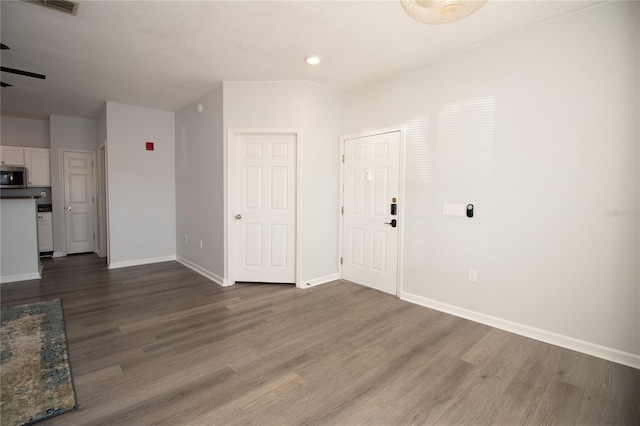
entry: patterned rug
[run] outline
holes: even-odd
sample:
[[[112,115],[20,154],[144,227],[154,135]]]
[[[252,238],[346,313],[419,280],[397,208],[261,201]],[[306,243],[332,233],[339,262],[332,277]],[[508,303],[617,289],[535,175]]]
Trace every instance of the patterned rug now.
[[[48,301],[3,308],[1,312],[1,362],[0,369],[1,387],[0,418],[3,426],[29,424],[76,409],[77,404],[69,362],[62,306],[60,298]]]

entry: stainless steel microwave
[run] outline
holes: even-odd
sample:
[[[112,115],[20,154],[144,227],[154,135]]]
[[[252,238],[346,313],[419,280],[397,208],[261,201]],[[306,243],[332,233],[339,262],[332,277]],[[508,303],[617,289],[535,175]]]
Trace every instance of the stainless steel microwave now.
[[[26,167],[22,166],[14,166],[0,165],[0,189],[19,188],[26,188]]]

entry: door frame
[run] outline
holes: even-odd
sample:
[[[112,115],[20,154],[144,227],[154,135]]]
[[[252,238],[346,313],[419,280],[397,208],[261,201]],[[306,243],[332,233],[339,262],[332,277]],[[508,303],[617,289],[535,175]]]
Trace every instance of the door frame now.
[[[341,136],[340,141],[340,206],[344,208],[344,193],[345,175],[344,171],[345,165],[344,159],[345,151],[345,144],[346,140],[373,136],[390,133],[399,132],[400,139],[399,156],[399,187],[398,191],[399,203],[398,216],[397,261],[396,288],[396,297],[400,297],[402,292],[403,250],[404,221],[405,191],[405,130],[401,127],[393,127],[389,128],[374,129],[356,134]],[[340,260],[343,259],[344,235],[344,215],[340,212],[339,229],[339,247],[338,272],[341,280],[343,278],[343,266]]]
[[[229,128],[227,134],[227,140],[224,146],[227,152],[223,154],[225,159],[225,169],[223,173],[226,180],[224,187],[226,192],[224,196],[225,206],[224,226],[225,254],[224,264],[225,270],[224,286],[230,286],[235,284],[235,272],[236,262],[234,238],[236,230],[234,216],[236,189],[235,174],[237,169],[235,150],[236,137],[240,135],[281,134],[295,135],[296,153],[295,164],[296,168],[295,179],[296,188],[295,193],[296,198],[295,207],[295,230],[296,234],[295,243],[295,286],[301,289],[301,192],[301,174],[302,130],[297,128]]]
[[[94,235],[97,230],[97,215],[95,198],[97,197],[97,193],[96,186],[97,182],[96,169],[96,155],[95,151],[66,148],[62,148],[58,150],[59,154],[58,159],[60,165],[59,170],[59,180],[61,184],[61,197],[59,209],[61,213],[61,238],[62,242],[63,256],[67,256],[66,223],[66,215],[64,207],[66,196],[66,188],[64,176],[65,171],[64,156],[65,152],[70,152],[86,154],[91,154],[92,162],[92,175],[93,183],[92,188],[94,201],[92,204],[92,215],[94,230]],[[93,251],[95,254],[96,250],[97,239],[94,238]]]

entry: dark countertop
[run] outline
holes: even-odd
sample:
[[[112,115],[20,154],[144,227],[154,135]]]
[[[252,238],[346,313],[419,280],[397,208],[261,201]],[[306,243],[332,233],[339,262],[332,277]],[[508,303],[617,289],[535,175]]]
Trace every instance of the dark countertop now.
[[[40,195],[34,195],[32,196],[27,195],[23,196],[0,196],[1,201],[2,200],[17,199],[32,199],[36,200],[42,197],[38,196]]]

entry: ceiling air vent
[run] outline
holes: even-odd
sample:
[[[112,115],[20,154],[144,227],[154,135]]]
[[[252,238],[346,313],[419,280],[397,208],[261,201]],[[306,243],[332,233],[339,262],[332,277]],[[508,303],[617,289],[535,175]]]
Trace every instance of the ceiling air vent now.
[[[31,0],[41,4],[47,7],[61,11],[71,14],[75,14],[76,9],[78,4],[77,1],[69,0]]]

